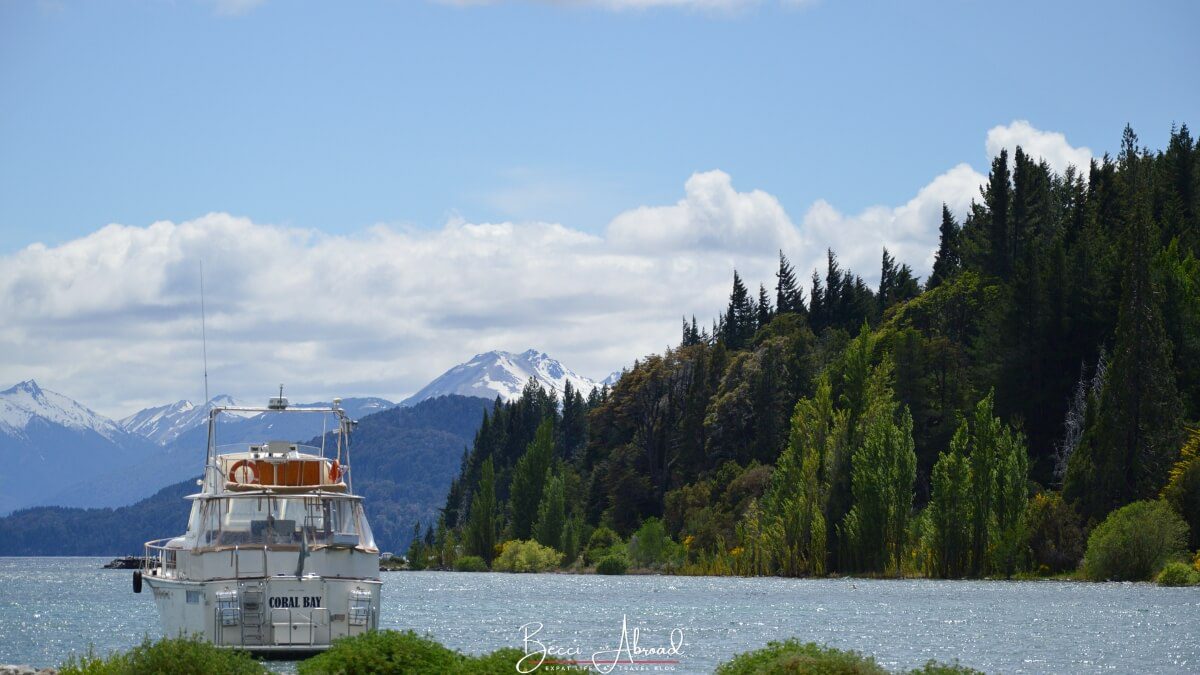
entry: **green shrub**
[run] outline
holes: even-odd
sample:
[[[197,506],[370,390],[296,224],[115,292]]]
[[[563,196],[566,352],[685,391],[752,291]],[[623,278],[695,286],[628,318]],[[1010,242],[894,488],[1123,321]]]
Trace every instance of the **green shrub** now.
[[[783,642],[770,642],[767,647],[739,655],[717,667],[716,675],[780,675],[796,673],[817,673],[831,675],[884,675],[887,671],[877,664],[874,659],[854,651],[844,651],[812,643],[801,643],[793,639]]]
[[[402,632],[388,630],[368,632],[357,636],[336,640],[330,650],[299,663],[298,672],[302,675],[319,675],[327,673],[344,673],[348,675],[363,673],[420,673],[453,672],[463,663],[464,656],[428,638],[419,636],[411,630]]]
[[[1079,516],[1071,506],[1063,500],[1060,493],[1050,492],[1036,495],[1029,501],[1026,513],[1028,528],[1028,543],[1033,556],[1034,569],[1053,574],[1074,570],[1084,555],[1084,538]]]
[[[1200,584],[1200,574],[1190,566],[1188,564],[1176,561],[1166,564],[1156,578],[1157,583],[1162,586],[1188,586]]]
[[[623,575],[627,571],[628,563],[624,557],[616,555],[609,555],[600,560],[596,567],[596,573],[603,575]]]
[[[519,649],[506,648],[480,656],[469,656],[448,648],[427,637],[420,636],[411,631],[384,630],[366,633],[355,637],[337,640],[329,650],[300,663],[298,669],[299,675],[324,675],[332,672],[341,675],[513,675],[516,664],[525,654]]]
[[[1188,530],[1187,525],[1165,501],[1142,501],[1129,504],[1111,513],[1090,535],[1082,569],[1086,577],[1093,580],[1150,580],[1168,561],[1184,556]]]
[[[652,517],[646,519],[630,538],[627,546],[630,562],[639,567],[656,567],[665,562],[670,552],[672,542],[668,536],[663,522],[659,518]]]
[[[155,641],[145,638],[141,644],[126,652],[110,654],[106,657],[98,657],[90,649],[88,654],[78,658],[71,656],[58,672],[66,675],[136,675],[144,673],[187,673],[191,675],[220,675],[226,673],[241,675],[270,673],[267,669],[251,657],[247,652],[218,648],[198,637],[164,638]]]
[[[454,570],[461,572],[484,572],[488,571],[487,563],[481,557],[472,555],[467,555],[457,559],[454,564]]]
[[[543,572],[556,568],[562,561],[562,554],[554,549],[531,540],[511,540],[504,543],[500,554],[493,563],[492,570],[504,572]]]
[[[594,564],[602,558],[612,554],[612,548],[622,545],[622,541],[619,535],[607,527],[602,526],[597,528],[592,532],[584,552],[585,564]]]

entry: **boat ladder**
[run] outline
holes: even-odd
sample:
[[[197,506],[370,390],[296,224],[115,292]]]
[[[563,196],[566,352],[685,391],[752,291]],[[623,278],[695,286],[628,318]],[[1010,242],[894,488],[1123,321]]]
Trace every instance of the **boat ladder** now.
[[[241,645],[265,644],[263,630],[266,618],[263,581],[240,581],[238,595],[241,606]]]

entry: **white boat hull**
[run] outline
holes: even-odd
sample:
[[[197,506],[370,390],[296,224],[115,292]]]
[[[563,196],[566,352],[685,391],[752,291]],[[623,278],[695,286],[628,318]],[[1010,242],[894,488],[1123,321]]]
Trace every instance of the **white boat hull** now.
[[[326,649],[336,639],[360,634],[378,627],[380,581],[309,576],[298,579],[293,576],[197,581],[146,576],[143,581],[153,594],[167,636],[199,636],[217,646],[242,648],[261,653],[309,653]]]

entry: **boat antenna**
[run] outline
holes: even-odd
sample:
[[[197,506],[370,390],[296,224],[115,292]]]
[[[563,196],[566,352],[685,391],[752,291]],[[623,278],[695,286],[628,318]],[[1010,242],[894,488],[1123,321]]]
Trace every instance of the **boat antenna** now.
[[[201,306],[202,335],[203,371],[205,406],[207,410],[210,401],[209,394],[207,366],[206,329],[206,318],[203,267],[202,259],[200,262],[200,284]]]

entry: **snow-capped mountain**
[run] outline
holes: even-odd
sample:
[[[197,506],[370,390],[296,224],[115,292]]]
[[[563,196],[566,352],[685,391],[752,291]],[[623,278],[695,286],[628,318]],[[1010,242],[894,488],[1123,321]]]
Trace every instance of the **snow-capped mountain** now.
[[[507,401],[518,398],[529,379],[534,378],[544,387],[555,391],[561,396],[567,383],[585,395],[601,384],[566,368],[563,364],[542,352],[531,349],[519,354],[503,351],[492,351],[477,355],[467,362],[455,366],[431,382],[415,394],[404,401],[402,405],[410,406],[431,398],[452,394],[493,399],[498,396]]]
[[[93,479],[97,475],[116,466],[136,466],[154,452],[154,446],[144,438],[127,432],[114,422],[66,396],[40,387],[31,379],[0,392],[0,465],[5,467],[0,473],[0,514],[16,508],[38,504],[53,503],[69,485],[82,486],[67,495],[68,499],[84,499],[97,506],[125,504],[124,495],[112,494],[112,484],[101,484]]]
[[[161,445],[169,444],[185,432],[195,427],[205,425],[208,407],[221,405],[236,406],[243,404],[223,394],[213,397],[210,401],[211,406],[197,406],[188,400],[181,400],[174,403],[145,409],[118,421],[117,424],[126,431],[146,438]]]
[[[613,372],[601,381],[600,384],[612,388],[621,378],[625,371],[623,370],[619,370]]]
[[[122,435],[121,429],[111,420],[96,413],[62,394],[42,389],[34,380],[27,380],[0,392],[0,432],[16,438],[27,438],[27,431],[31,424],[41,423],[60,426],[79,431],[91,431],[111,441]]]
[[[119,421],[119,425],[125,430],[167,447],[204,447],[207,435],[207,411],[215,406],[247,406],[254,405],[223,394],[212,398],[207,406],[198,406],[187,400],[142,410]],[[261,413],[236,411],[223,413],[219,420],[218,442],[223,443],[274,440],[304,441],[318,435],[327,421],[316,415],[301,415],[283,416]],[[395,406],[392,402],[382,398],[366,397],[344,399],[341,406],[351,418],[356,419]],[[329,402],[292,404],[291,408],[330,407]],[[257,405],[265,405],[265,400]]]

